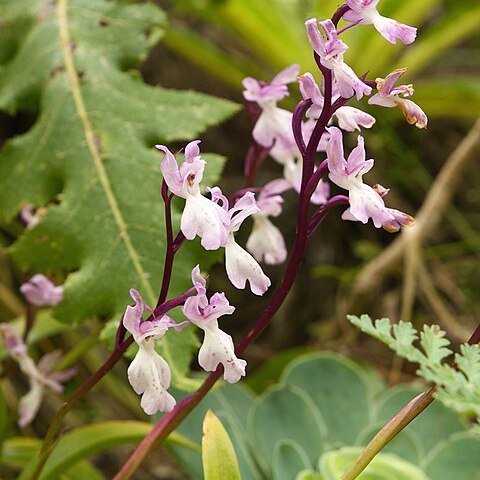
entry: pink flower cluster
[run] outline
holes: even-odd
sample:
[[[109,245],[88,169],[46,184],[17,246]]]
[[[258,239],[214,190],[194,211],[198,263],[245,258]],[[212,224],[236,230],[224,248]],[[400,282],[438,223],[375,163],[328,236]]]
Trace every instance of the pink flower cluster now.
[[[166,185],[172,194],[185,200],[179,228],[187,240],[199,237],[201,245],[207,250],[225,249],[226,274],[235,288],[244,289],[248,283],[252,294],[263,295],[272,284],[258,262],[274,265],[284,262],[287,256],[287,248],[282,234],[271,219],[281,215],[284,192],[293,189],[321,210],[329,204],[331,187],[345,190],[349,194],[332,198],[332,204],[349,204],[341,216],[345,220],[367,223],[371,219],[375,227],[395,232],[412,223],[414,219],[407,214],[386,206],[383,199],[389,190],[379,185],[370,186],[362,179],[374,165],[374,159],[367,159],[363,136],[357,136],[357,145],[345,159],[342,131],[353,132],[372,128],[376,122],[374,116],[346,103],[354,97],[358,100],[371,95],[375,85],[377,92],[369,98],[368,103],[389,108],[399,106],[408,122],[420,128],[426,128],[428,120],[421,108],[408,98],[413,94],[413,85],[395,85],[407,69],[399,69],[373,82],[360,78],[344,60],[348,45],[339,38],[344,29],[338,30],[333,20],[317,21],[314,17],[305,23],[307,35],[324,78],[324,84],[319,86],[310,72],[300,75],[299,65],[291,65],[283,70],[269,83],[247,77],[243,82],[245,100],[258,114],[252,133],[253,141],[282,167],[282,177],[269,182],[260,189],[244,190],[230,201],[218,186],[201,188],[206,161],[201,157],[198,139],[185,146],[183,159],[177,157],[164,145],[155,145],[164,155],[160,168]],[[147,414],[173,410],[175,399],[168,393],[171,377],[169,366],[154,348],[155,339],[161,339],[171,327],[178,330],[192,324],[204,331],[204,339],[198,355],[199,365],[206,371],[215,371],[219,364],[223,365],[225,380],[234,384],[245,374],[246,362],[236,356],[232,337],[219,329],[218,320],[222,315],[231,315],[235,310],[223,293],[216,292],[209,298],[206,294],[206,283],[197,264],[191,273],[194,294],[183,300],[184,323],[176,324],[167,314],[156,318],[154,312],[145,305],[139,293],[132,289],[130,293],[136,305],[127,307],[122,323],[133,336],[139,347],[138,353],[128,369],[128,378],[135,391],[142,395],[141,406]],[[416,29],[380,15],[377,9],[378,0],[346,0],[347,9],[342,18],[352,26],[372,24],[388,42],[409,44],[415,40]],[[288,84],[298,81],[303,101],[294,114],[277,105],[289,95]],[[235,235],[248,217],[253,219],[253,228],[244,248],[237,243]],[[307,152],[315,149],[308,165],[309,179],[305,173]],[[312,156],[324,151],[324,162],[316,164]],[[150,320],[141,320],[145,310],[150,311]]]

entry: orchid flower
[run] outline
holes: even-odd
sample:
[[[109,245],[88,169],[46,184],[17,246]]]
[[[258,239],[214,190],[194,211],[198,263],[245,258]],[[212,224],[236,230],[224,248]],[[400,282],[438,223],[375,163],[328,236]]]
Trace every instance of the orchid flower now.
[[[253,223],[252,231],[247,241],[246,246],[257,261],[263,261],[267,264],[271,265],[275,265],[283,263],[287,256],[287,251],[284,238],[279,229],[270,221],[269,216],[276,217],[281,214],[283,199],[280,194],[291,188],[290,183],[284,179],[277,179],[266,184],[259,193],[257,204],[259,211],[252,215]]]
[[[43,356],[36,365],[34,361],[28,354],[27,347],[23,341],[9,324],[5,323],[0,324],[0,331],[4,338],[8,353],[19,365],[21,371],[29,378],[30,391],[20,399],[19,406],[19,416],[18,425],[23,428],[31,423],[35,417],[40,407],[46,388],[49,388],[60,394],[63,390],[62,382],[68,380],[76,373],[76,369],[71,369],[60,372],[54,372],[53,369],[57,364],[61,355],[60,350],[53,351]]]
[[[371,92],[371,88],[358,78],[350,66],[344,63],[343,56],[348,47],[344,42],[339,39],[335,26],[329,19],[319,23],[326,35],[326,40],[319,31],[316,17],[305,22],[308,38],[313,49],[319,56],[321,64],[332,71],[340,97],[349,98],[355,94],[358,101],[364,95],[369,95]]]
[[[376,30],[390,43],[395,44],[398,38],[404,44],[409,44],[415,41],[417,32],[416,28],[398,22],[392,19],[380,15],[377,9],[377,5],[380,0],[345,0],[345,3],[352,9],[343,14],[343,19],[349,22],[366,25],[373,24]]]
[[[337,119],[339,127],[346,131],[352,132],[356,130],[360,131],[360,127],[367,128],[371,128],[375,122],[375,118],[367,113],[357,108],[349,106],[341,106],[334,112],[333,117]],[[315,81],[311,73],[307,72],[298,78],[300,91],[304,100],[311,99],[312,105],[306,112],[306,117],[315,120],[320,117],[324,104],[324,98],[319,87]],[[334,103],[340,96],[334,87],[332,93],[332,103]]]
[[[63,299],[64,290],[62,286],[55,286],[44,274],[37,274],[21,285],[20,290],[30,304],[37,306],[54,306],[60,303]]]
[[[373,167],[374,159],[366,160],[363,137],[358,136],[358,145],[352,151],[346,161],[344,157],[342,134],[337,127],[329,127],[330,139],[327,149],[327,156],[330,180],[340,187],[349,191],[349,200],[350,206],[341,217],[345,220],[359,221],[365,224],[370,217],[377,228],[381,227],[390,232],[396,232],[403,226],[409,225],[414,222],[412,217],[400,211],[386,207],[382,197],[389,191],[380,186],[373,188],[363,183],[362,177]]]
[[[292,113],[277,106],[277,102],[289,95],[287,84],[295,81],[299,73],[299,65],[291,65],[283,70],[273,78],[270,84],[266,84],[250,77],[245,78],[242,83],[245,89],[243,93],[244,97],[247,101],[256,102],[260,107],[262,111],[256,123],[252,133],[254,140],[263,147],[271,149],[270,154],[277,162],[284,163],[286,158],[290,158],[296,154],[298,150],[293,135],[291,126],[292,122]]]
[[[171,373],[167,362],[155,351],[154,346],[155,339],[159,339],[172,327],[178,330],[182,329],[187,323],[176,324],[170,317],[165,315],[157,320],[151,308],[144,304],[142,297],[136,290],[130,289],[130,297],[136,302],[134,306],[127,306],[123,319],[123,325],[132,335],[139,348],[138,352],[129,367],[127,373],[129,381],[136,393],[142,395],[141,406],[147,415],[152,415],[158,412],[170,412],[176,404],[174,397],[167,392],[171,381]],[[153,316],[154,320],[142,321],[142,316],[145,309]]]
[[[264,273],[262,269],[254,257],[239,245],[235,240],[234,233],[238,231],[244,220],[249,216],[259,211],[259,207],[257,206],[252,192],[245,193],[241,198],[237,200],[233,207],[229,209],[229,204],[228,199],[224,196],[219,188],[208,189],[212,196],[212,200],[223,205],[221,206],[227,213],[229,220],[228,229],[228,239],[225,245],[225,265],[228,278],[235,287],[239,289],[244,289],[248,280],[252,293],[259,295],[263,295],[268,289],[271,284],[270,280]]]
[[[225,211],[215,203],[203,196],[200,192],[200,183],[203,177],[204,168],[206,163],[201,157],[198,145],[200,140],[189,142],[185,149],[184,163],[179,168],[175,157],[168,148],[162,145],[156,145],[156,148],[164,152],[165,156],[161,163],[160,168],[166,183],[172,193],[187,200],[182,215],[180,229],[187,239],[192,240],[197,234],[201,239],[201,245],[208,250],[215,250],[224,245],[229,237],[226,228],[228,219]]]
[[[218,317],[225,315],[231,315],[236,308],[231,306],[223,293],[215,293],[209,300],[206,295],[206,283],[200,272],[198,264],[192,271],[192,281],[197,292],[196,296],[190,297],[186,300],[183,309],[183,313],[188,320],[204,331],[204,339],[199,352],[198,360],[201,367],[208,372],[215,371],[220,363],[224,366],[224,379],[230,383],[236,383],[245,373],[246,361],[236,358],[232,337],[218,328]]]
[[[385,79],[379,78],[376,79],[378,93],[372,96],[368,101],[369,104],[382,106],[390,108],[397,106],[401,109],[409,124],[413,124],[419,128],[426,128],[428,123],[428,119],[426,115],[420,107],[412,101],[399,96],[408,97],[414,94],[413,84],[394,86],[400,77],[407,71],[406,67],[392,71]]]

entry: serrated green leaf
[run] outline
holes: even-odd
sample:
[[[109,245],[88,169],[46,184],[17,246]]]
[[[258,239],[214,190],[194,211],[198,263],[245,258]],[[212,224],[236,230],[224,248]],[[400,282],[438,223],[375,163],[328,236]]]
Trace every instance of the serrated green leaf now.
[[[228,434],[222,424],[212,411],[208,410],[205,417],[203,425],[202,452],[202,456],[205,480],[221,480],[227,478],[233,480],[241,479],[237,460],[233,446]]]
[[[436,325],[429,326],[424,324],[423,331],[420,335],[420,342],[426,354],[433,363],[440,363],[445,358],[452,354],[452,351],[445,346],[450,345],[450,341],[444,337],[447,334]]]
[[[159,37],[164,23],[164,14],[151,3],[131,5],[103,0],[59,0],[54,6],[47,0],[10,0],[4,8],[4,24],[8,30],[19,23],[25,24],[24,35],[4,67],[0,81],[0,108],[12,112],[25,108],[39,110],[38,119],[30,131],[9,141],[0,153],[0,222],[9,222],[26,203],[47,207],[47,213],[37,227],[25,231],[13,247],[12,254],[19,264],[33,272],[70,271],[65,283],[65,299],[54,311],[55,316],[65,322],[78,322],[90,316],[120,314],[129,302],[128,290],[133,287],[141,291],[148,303],[155,303],[163,270],[165,237],[160,189],[162,180],[159,170],[161,155],[152,148],[155,143],[167,143],[179,140],[190,141],[207,127],[231,115],[237,109],[233,103],[196,93],[167,90],[146,85],[132,69],[142,60]],[[208,268],[214,256],[198,257],[199,249],[192,243],[184,246],[175,263],[171,294],[178,294],[190,286],[190,270],[200,261],[202,268]],[[183,375],[191,357],[192,331],[176,334],[185,339],[173,357],[167,358],[173,370],[174,382]],[[206,174],[211,178],[220,172],[221,166],[218,157],[207,165]],[[183,202],[174,202],[174,222],[177,227]]]

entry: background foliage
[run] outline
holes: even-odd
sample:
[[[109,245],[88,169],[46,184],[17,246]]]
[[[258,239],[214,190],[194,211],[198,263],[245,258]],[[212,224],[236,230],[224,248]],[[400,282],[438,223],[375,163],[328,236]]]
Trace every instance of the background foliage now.
[[[103,336],[111,340],[131,287],[138,288],[151,303],[160,284],[164,252],[164,231],[158,167],[161,157],[152,148],[155,143],[166,143],[174,150],[194,138],[203,137],[202,151],[213,151],[229,158],[221,186],[230,193],[241,183],[242,162],[251,138],[246,114],[239,115],[220,128],[205,130],[235,113],[241,100],[240,83],[245,75],[268,79],[291,62],[300,63],[303,71],[314,69],[302,22],[310,16],[327,17],[339,5],[337,1],[163,0],[155,3],[114,0],[5,0],[0,7],[0,135],[3,146],[0,152],[0,315],[22,331],[25,309],[17,287],[29,275],[42,270],[67,288],[66,300],[57,310],[41,312],[28,341],[34,359],[58,346],[68,353],[57,367],[78,366],[78,377],[67,386],[66,396],[103,362],[109,350],[99,343],[99,332],[111,321]],[[393,241],[390,235],[331,217],[313,241],[296,286],[269,330],[248,353],[249,375],[264,361],[287,346],[308,345],[312,348],[329,348],[374,362],[389,381],[411,380],[415,368],[394,361],[386,348],[366,339],[344,321],[345,313],[364,313],[424,323],[440,323],[452,339],[465,341],[478,310],[479,185],[476,164],[465,169],[457,194],[441,214],[443,221],[420,250],[423,269],[418,291],[400,264],[390,266],[383,282],[373,282],[373,294],[360,296],[355,291],[356,277]],[[347,60],[359,73],[368,70],[373,78],[398,66],[410,66],[407,81],[415,81],[415,99],[431,117],[427,133],[406,127],[397,112],[370,110],[383,118],[367,136],[368,154],[376,159],[376,180],[391,188],[391,205],[415,214],[438,173],[480,110],[478,30],[480,11],[476,1],[457,2],[452,0],[381,0],[382,13],[420,27],[418,41],[408,49],[384,44],[374,30],[366,27],[349,31]],[[330,365],[324,375],[332,389],[310,392],[280,372],[298,352],[286,351],[248,380],[256,395],[242,387],[217,390],[208,400],[233,440],[242,471],[267,474],[287,468],[280,459],[288,458],[291,465],[312,470],[300,478],[318,478],[319,469],[331,476],[369,435],[415,393],[409,388],[390,391],[380,380],[344,359],[320,357]],[[82,402],[66,423],[83,449],[65,478],[109,478],[124,458],[121,444],[136,441],[150,428],[125,378],[126,363],[120,365]],[[467,468],[470,448],[478,450],[458,417],[435,405],[418,422],[429,436],[413,426],[391,452],[437,480],[453,475],[451,468]],[[33,426],[19,438],[14,415],[19,397],[27,388],[13,363],[4,363],[0,400],[0,475],[10,475],[27,465],[61,400],[50,395]],[[174,383],[185,389],[192,388],[190,362],[196,339],[188,329],[181,336],[167,336],[162,353],[174,369]],[[265,298],[254,301],[225,284],[222,269],[213,266],[209,287],[224,292],[238,310],[229,329],[236,339],[265,304]],[[274,442],[253,419],[246,426],[243,419],[268,405],[268,411],[285,408],[296,422],[279,425]],[[177,294],[190,285],[190,270],[198,261],[201,249],[189,243],[176,264],[171,294]],[[173,449],[190,471],[199,472],[200,408],[192,443],[177,435]],[[140,472],[141,478],[185,478],[165,453],[160,453]],[[304,426],[310,438],[319,439],[320,450],[308,450],[299,437],[300,419],[289,404],[309,407],[318,421]],[[40,225],[26,231],[16,215],[27,204],[46,209]],[[352,405],[325,401],[326,392],[350,394],[352,388],[358,395],[358,413],[351,416]],[[290,245],[293,237],[294,196],[290,196],[280,222]],[[223,158],[210,154],[207,183],[213,183],[222,170]],[[92,443],[88,423],[94,427],[111,426],[111,436]],[[130,437],[109,422],[121,418],[143,419],[133,424]],[[252,458],[247,431],[260,446],[261,459],[258,464]],[[280,173],[267,162],[262,182]],[[54,456],[47,473],[54,474],[62,459]],[[200,263],[205,269],[218,258],[204,255]],[[266,269],[275,282],[281,277],[281,269]],[[175,87],[229,97],[229,101]],[[334,384],[329,370],[347,378]],[[322,378],[317,371],[307,382],[313,386]],[[431,444],[431,438],[444,438],[437,450]],[[325,413],[337,406],[344,416]],[[177,203],[174,214],[177,224],[182,203]],[[122,455],[105,453],[115,447]],[[348,417],[355,429],[341,422]],[[93,463],[83,459],[96,453]],[[304,358],[299,371],[310,364]],[[331,456],[319,454],[331,447]],[[292,92],[291,107],[299,94]],[[415,298],[404,295],[414,288]]]

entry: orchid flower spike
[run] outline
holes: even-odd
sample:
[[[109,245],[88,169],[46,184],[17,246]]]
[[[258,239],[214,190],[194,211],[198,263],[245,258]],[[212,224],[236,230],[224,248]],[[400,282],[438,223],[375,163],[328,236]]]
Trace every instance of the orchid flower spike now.
[[[378,93],[372,96],[368,101],[369,104],[382,106],[390,108],[397,106],[401,109],[408,123],[413,124],[419,128],[426,128],[428,123],[428,119],[426,115],[420,107],[412,101],[399,96],[408,97],[414,94],[413,84],[394,86],[400,77],[406,72],[407,68],[401,68],[390,73],[385,79],[379,78],[376,79]]]
[[[182,311],[186,318],[192,323],[204,331],[204,339],[198,355],[199,364],[207,372],[215,371],[220,363],[224,368],[224,379],[230,383],[235,383],[243,376],[245,376],[246,361],[236,358],[232,337],[218,328],[218,318],[224,315],[231,315],[236,308],[231,306],[223,293],[215,293],[209,300],[206,295],[206,280],[201,276],[198,264],[192,271],[192,281],[198,295],[187,298]]]
[[[397,232],[401,226],[406,226],[413,223],[413,217],[400,211],[386,207],[382,197],[389,191],[378,185],[373,188],[363,183],[362,177],[373,167],[374,159],[366,160],[363,138],[358,135],[358,145],[352,151],[346,161],[344,157],[342,133],[337,127],[329,127],[330,139],[327,148],[327,156],[330,180],[340,187],[349,191],[349,200],[350,206],[341,217],[345,220],[359,221],[365,224],[370,217],[377,228],[381,227],[390,232]]]
[[[191,240],[198,235],[201,239],[202,246],[208,250],[215,250],[225,245],[228,238],[226,227],[228,219],[225,211],[215,203],[203,196],[200,191],[200,183],[203,177],[204,168],[206,163],[200,156],[199,146],[200,140],[189,142],[185,149],[184,163],[179,168],[175,157],[165,145],[156,145],[156,148],[164,152],[165,156],[161,163],[160,168],[166,183],[172,193],[187,200],[182,215],[180,229],[187,239]]]
[[[284,238],[279,229],[270,221],[269,217],[276,217],[280,215],[282,209],[283,199],[280,194],[291,188],[290,183],[284,179],[277,179],[266,184],[259,193],[257,204],[259,211],[252,215],[253,223],[253,227],[246,244],[248,251],[252,253],[254,257],[257,261],[263,261],[269,265],[275,265],[283,263],[287,256],[287,251]]]
[[[48,353],[41,358],[37,365],[28,354],[27,347],[23,341],[9,324],[5,323],[0,324],[0,332],[3,336],[6,347],[9,354],[19,365],[21,371],[29,378],[30,391],[20,399],[19,406],[19,416],[18,425],[22,428],[30,424],[35,417],[39,409],[47,388],[51,389],[58,393],[63,391],[62,382],[68,380],[76,373],[76,369],[69,369],[61,372],[52,370],[58,363],[61,353],[59,350],[53,351]]]
[[[123,319],[123,325],[133,336],[139,348],[138,352],[129,367],[127,373],[129,381],[136,393],[142,395],[141,406],[147,415],[152,415],[158,412],[170,412],[176,404],[174,397],[167,392],[171,381],[171,373],[168,364],[154,349],[155,340],[160,338],[172,327],[179,330],[186,326],[186,322],[177,325],[170,317],[165,315],[160,318],[156,319],[152,310],[144,303],[140,293],[131,288],[130,295],[135,302],[134,306],[127,306]],[[152,315],[153,320],[142,321],[142,316],[145,309]]]
[[[267,291],[271,284],[270,280],[265,274],[255,258],[236,242],[234,235],[239,229],[244,220],[251,215],[259,212],[259,208],[256,203],[253,192],[246,192],[230,209],[228,200],[222,193],[220,188],[216,187],[209,190],[212,196],[212,200],[222,204],[222,208],[226,211],[229,219],[228,230],[228,239],[225,245],[225,265],[228,278],[235,287],[239,289],[244,289],[248,280],[252,293],[258,295],[262,295]]]
[[[384,17],[378,12],[377,7],[380,0],[345,0],[345,3],[352,9],[343,14],[343,19],[349,22],[362,24],[364,25],[373,24],[376,30],[390,43],[395,44],[398,38],[404,44],[409,44],[415,41],[417,33],[417,28],[400,23],[392,19]]]
[[[55,286],[44,274],[37,274],[21,285],[20,290],[30,304],[37,306],[54,306],[60,303],[63,299],[64,290],[62,286]]]
[[[344,63],[343,56],[348,47],[344,42],[339,39],[335,26],[330,19],[320,22],[322,29],[326,36],[325,40],[318,28],[318,23],[316,18],[308,19],[305,24],[308,38],[313,49],[318,55],[323,66],[332,71],[339,95],[344,98],[350,98],[355,94],[358,101],[365,95],[369,95],[372,89],[361,80],[357,76],[350,66]]]

